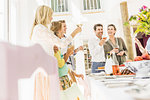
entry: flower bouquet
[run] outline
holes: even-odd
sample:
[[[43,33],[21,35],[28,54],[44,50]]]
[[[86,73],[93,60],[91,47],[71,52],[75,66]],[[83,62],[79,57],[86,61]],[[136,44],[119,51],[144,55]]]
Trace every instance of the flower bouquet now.
[[[129,19],[130,24],[131,25],[136,24],[137,26],[137,30],[136,28],[135,34],[139,33],[140,32],[144,33],[146,35],[150,35],[150,9],[148,7],[144,6],[143,5],[141,9],[140,7],[140,10],[138,14],[134,15],[132,15]],[[126,23],[123,24],[125,25],[129,24],[127,21]]]

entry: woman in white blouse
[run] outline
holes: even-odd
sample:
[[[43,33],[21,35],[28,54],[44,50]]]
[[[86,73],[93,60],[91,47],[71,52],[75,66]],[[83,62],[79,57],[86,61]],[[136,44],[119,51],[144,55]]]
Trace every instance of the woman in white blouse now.
[[[38,7],[36,13],[34,22],[30,38],[31,38],[31,40],[35,43],[39,43],[48,54],[52,56],[54,55],[54,51],[53,50],[54,45],[58,46],[59,47],[66,47],[72,40],[75,36],[77,34],[80,32],[81,32],[81,27],[76,28],[69,37],[64,40],[59,39],[58,37],[54,35],[54,33],[49,29],[51,28],[49,28],[51,24],[52,16],[53,12],[52,9],[47,6],[43,5],[43,6]]]

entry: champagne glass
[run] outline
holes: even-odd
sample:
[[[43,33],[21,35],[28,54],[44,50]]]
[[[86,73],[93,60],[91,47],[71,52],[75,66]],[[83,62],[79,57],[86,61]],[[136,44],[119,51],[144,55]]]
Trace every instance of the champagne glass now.
[[[77,24],[77,27],[82,27],[84,25],[82,24]]]
[[[119,45],[117,44],[118,45],[114,48],[117,54],[118,51],[119,53]]]
[[[106,40],[108,38],[106,37],[101,38]]]
[[[103,34],[102,39],[106,40],[107,38],[106,34]]]

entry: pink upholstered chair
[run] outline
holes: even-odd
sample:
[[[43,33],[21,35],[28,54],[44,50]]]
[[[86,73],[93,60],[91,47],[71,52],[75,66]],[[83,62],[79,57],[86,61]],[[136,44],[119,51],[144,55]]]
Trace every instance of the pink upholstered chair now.
[[[46,71],[49,76],[50,74],[50,91],[51,95],[50,96],[50,100],[59,100],[59,81],[57,69],[57,60],[53,57],[46,54],[40,45],[37,45],[39,44],[29,47],[27,47],[15,46],[8,43],[0,43],[0,100],[19,100],[18,97],[18,79],[26,78],[30,78],[33,72],[39,67],[41,67]]]

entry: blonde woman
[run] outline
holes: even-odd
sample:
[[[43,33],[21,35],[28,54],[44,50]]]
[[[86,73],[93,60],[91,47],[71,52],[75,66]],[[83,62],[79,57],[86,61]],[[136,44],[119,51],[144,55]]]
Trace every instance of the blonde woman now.
[[[48,54],[53,56],[54,54],[53,48],[55,44],[56,45],[59,47],[64,47],[68,45],[76,35],[77,34],[80,32],[81,32],[81,28],[79,27],[74,30],[70,36],[63,41],[56,36],[54,35],[53,30],[52,32],[49,28],[51,25],[52,16],[53,12],[52,9],[47,6],[43,5],[43,6],[38,7],[36,11],[34,22],[30,38],[31,38],[31,40],[35,43],[39,43]]]
[[[58,70],[59,73],[60,87],[62,91],[61,92],[61,100],[84,100],[84,98],[82,94],[77,86],[78,85],[74,82],[72,85],[72,80],[71,82],[68,76],[68,72],[69,70],[67,65],[66,62],[69,56],[73,54],[74,47],[72,47],[68,48],[66,54],[64,55],[61,54],[61,52],[57,46],[54,46],[54,52],[55,52],[54,56],[57,58],[58,64],[59,70],[58,68],[59,72]],[[64,35],[62,29],[62,24],[59,22],[53,22],[51,28],[52,31],[54,31],[54,34],[61,39],[61,37],[62,39]],[[76,74],[74,71],[73,73],[75,76],[83,79],[83,75],[81,74]]]

